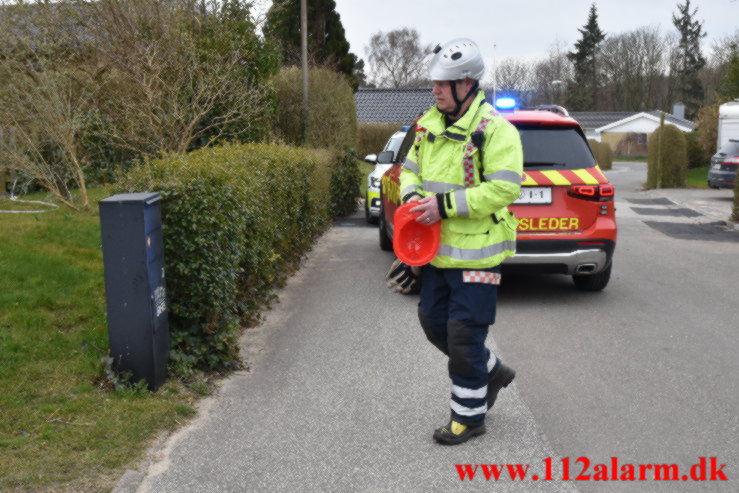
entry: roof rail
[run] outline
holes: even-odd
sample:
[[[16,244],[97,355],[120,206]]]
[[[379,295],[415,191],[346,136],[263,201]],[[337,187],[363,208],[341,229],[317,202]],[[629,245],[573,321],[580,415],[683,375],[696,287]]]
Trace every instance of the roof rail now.
[[[568,112],[564,107],[557,105],[538,105],[533,109],[538,110],[549,111],[566,117],[570,116]]]

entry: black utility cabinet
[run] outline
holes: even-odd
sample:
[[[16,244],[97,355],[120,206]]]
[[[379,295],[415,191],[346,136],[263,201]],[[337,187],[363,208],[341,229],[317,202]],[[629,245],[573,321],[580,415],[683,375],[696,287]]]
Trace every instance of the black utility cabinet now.
[[[170,346],[164,272],[164,254],[160,204],[160,195],[156,193],[116,194],[99,202],[107,307],[109,338],[113,367],[118,373],[131,372],[133,382],[145,379],[151,391],[158,389],[165,380]]]

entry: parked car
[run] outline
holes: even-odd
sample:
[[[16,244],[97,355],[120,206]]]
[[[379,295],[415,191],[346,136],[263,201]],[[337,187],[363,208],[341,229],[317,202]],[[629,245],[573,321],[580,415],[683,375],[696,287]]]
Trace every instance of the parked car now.
[[[382,175],[389,169],[396,160],[402,142],[409,128],[408,126],[404,126],[389,138],[382,152],[365,156],[364,161],[375,165],[374,170],[367,176],[367,189],[365,197],[365,217],[367,222],[371,224],[377,224],[378,222],[380,207],[380,183]]]
[[[714,188],[734,188],[737,172],[739,168],[739,140],[735,139],[731,139],[718,149],[717,153],[712,156],[707,179],[709,187]]]
[[[548,106],[537,109],[508,111],[500,114],[518,128],[522,140],[524,159],[524,175],[519,198],[509,208],[520,221],[517,231],[517,252],[514,257],[506,259],[502,266],[503,272],[527,272],[571,275],[576,287],[581,290],[592,291],[602,290],[609,282],[617,235],[614,201],[614,188],[599,168],[578,122],[571,118],[563,108]],[[400,164],[393,164],[383,176],[381,186],[379,241],[381,249],[392,250],[393,214],[400,201],[399,192]],[[409,131],[402,143],[395,162],[402,163],[414,139],[414,131]]]

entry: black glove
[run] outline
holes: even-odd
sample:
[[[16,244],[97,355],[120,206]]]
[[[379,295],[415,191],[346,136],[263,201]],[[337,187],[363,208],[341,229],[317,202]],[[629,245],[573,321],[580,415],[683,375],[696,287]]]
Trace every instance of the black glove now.
[[[388,280],[387,287],[397,292],[404,294],[414,294],[420,292],[420,268],[410,266],[396,259],[391,266],[386,278]]]

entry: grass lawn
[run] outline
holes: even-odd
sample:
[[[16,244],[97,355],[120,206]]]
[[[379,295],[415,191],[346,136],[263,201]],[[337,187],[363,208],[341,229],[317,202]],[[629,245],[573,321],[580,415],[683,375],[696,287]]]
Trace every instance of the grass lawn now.
[[[613,156],[612,160],[615,162],[647,162],[647,158],[646,157],[634,156]]]
[[[687,187],[692,188],[709,188],[707,183],[708,165],[703,167],[690,169],[689,168],[686,177]]]
[[[108,351],[102,258],[97,201],[109,195],[105,189],[91,190],[92,212],[76,212],[62,207],[44,213],[0,214],[0,490],[53,490],[96,491],[109,490],[128,466],[139,461],[151,439],[162,429],[171,429],[195,412],[191,405],[196,395],[178,382],[169,382],[156,393],[133,389],[111,390],[100,383],[104,371],[100,360]],[[0,210],[41,208],[0,199]]]

